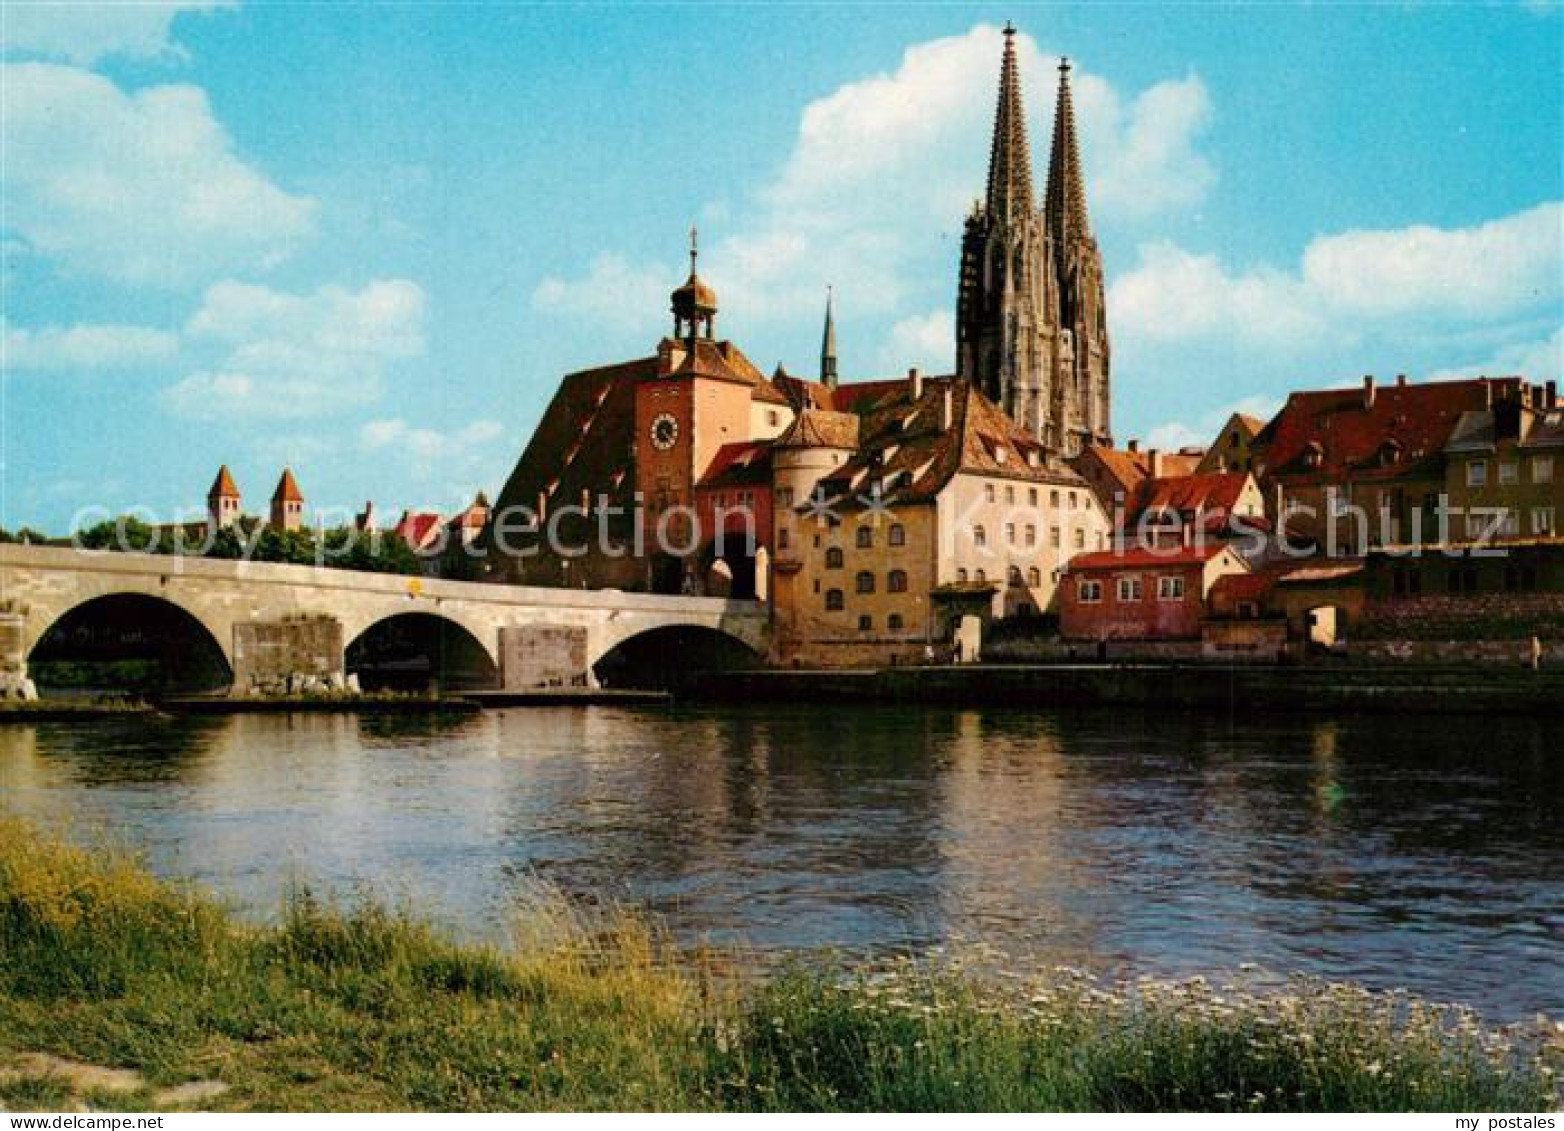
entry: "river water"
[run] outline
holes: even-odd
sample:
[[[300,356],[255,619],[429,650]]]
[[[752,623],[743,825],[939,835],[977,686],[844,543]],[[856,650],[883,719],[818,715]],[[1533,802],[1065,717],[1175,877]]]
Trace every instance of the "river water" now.
[[[1245,718],[835,706],[819,708],[685,707],[514,709],[450,718],[298,714],[0,727],[0,811],[23,814],[86,840],[106,835],[142,848],[155,871],[199,879],[261,918],[275,913],[289,882],[410,903],[462,933],[499,939],[541,889],[649,909],[683,939],[747,945],[766,955],[824,947],[869,954],[984,942],[1034,962],[1079,965],[1108,975],[1224,973],[1246,962],[1470,1003],[1499,1020],[1564,1009],[1564,723],[1539,719]]]

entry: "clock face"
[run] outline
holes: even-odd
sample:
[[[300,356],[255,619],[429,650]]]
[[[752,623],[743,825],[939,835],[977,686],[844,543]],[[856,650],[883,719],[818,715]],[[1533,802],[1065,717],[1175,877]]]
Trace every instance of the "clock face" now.
[[[652,422],[650,430],[651,441],[658,450],[669,450],[674,444],[678,435],[678,422],[672,414],[664,413],[657,416]]]

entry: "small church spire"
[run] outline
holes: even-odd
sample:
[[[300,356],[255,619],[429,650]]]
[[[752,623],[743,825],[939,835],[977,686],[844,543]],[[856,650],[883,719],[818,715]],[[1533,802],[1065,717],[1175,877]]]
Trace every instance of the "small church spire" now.
[[[1075,126],[1070,81],[1071,66],[1068,58],[1062,58],[1059,67],[1060,77],[1045,199],[1045,209],[1048,225],[1057,247],[1063,247],[1071,240],[1089,238],[1090,232],[1086,209],[1084,187]]]
[[[698,277],[697,269],[698,249],[698,231],[693,225],[690,231],[690,274],[685,283],[673,291],[670,297],[670,308],[674,318],[674,338],[693,342],[700,337],[711,339],[714,333],[714,320],[718,308],[715,292]]]
[[[838,380],[835,331],[833,311],[833,289],[828,285],[820,366],[820,382],[829,388],[836,388]]]
[[[1004,49],[991,152],[986,201],[987,212],[991,218],[1023,218],[1031,213],[1033,206],[1030,153],[1026,132],[1025,118],[1015,46],[1015,28],[1008,22],[1004,29]]]

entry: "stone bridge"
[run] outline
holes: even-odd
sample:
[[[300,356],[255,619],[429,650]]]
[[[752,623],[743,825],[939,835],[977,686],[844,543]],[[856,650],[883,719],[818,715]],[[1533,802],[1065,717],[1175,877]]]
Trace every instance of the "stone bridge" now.
[[[188,626],[190,648],[218,649],[236,695],[283,687],[339,686],[347,679],[348,654],[383,625],[435,626],[443,654],[461,655],[459,677],[466,686],[515,690],[556,685],[596,685],[595,667],[621,645],[662,640],[673,663],[682,640],[732,641],[763,654],[769,638],[769,614],[760,602],[461,582],[318,567],[0,544],[0,691],[14,695],[29,687],[27,665],[51,630],[113,605],[121,622],[161,614]]]

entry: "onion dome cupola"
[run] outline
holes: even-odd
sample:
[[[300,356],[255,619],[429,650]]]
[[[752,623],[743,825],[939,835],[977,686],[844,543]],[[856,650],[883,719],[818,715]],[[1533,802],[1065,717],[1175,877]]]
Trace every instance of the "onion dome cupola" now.
[[[714,333],[714,321],[718,308],[715,291],[699,278],[697,271],[698,246],[696,229],[692,228],[690,235],[690,273],[687,281],[671,293],[671,311],[674,317],[674,336],[679,339],[712,338]]]

